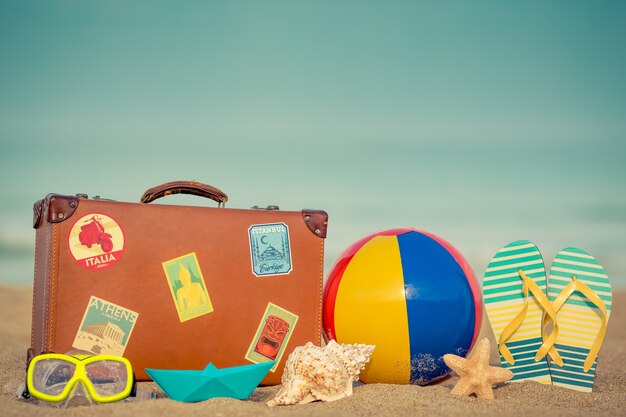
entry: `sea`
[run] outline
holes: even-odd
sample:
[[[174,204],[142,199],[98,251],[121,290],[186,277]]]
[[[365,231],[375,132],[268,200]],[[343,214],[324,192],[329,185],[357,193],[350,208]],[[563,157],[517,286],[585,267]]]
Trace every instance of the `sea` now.
[[[547,267],[560,249],[572,246],[583,249],[595,256],[605,268],[615,288],[626,288],[626,167],[623,144],[606,141],[596,147],[593,140],[570,143],[566,140],[549,141],[451,140],[388,139],[381,135],[374,138],[342,140],[309,138],[290,141],[287,134],[278,139],[198,138],[191,140],[122,140],[104,141],[100,138],[52,142],[21,140],[3,141],[0,151],[0,285],[32,286],[34,256],[33,203],[49,193],[96,195],[121,201],[138,201],[145,189],[173,180],[195,180],[216,186],[230,196],[226,207],[241,208],[276,205],[282,210],[323,209],[330,215],[325,249],[325,276],[345,248],[365,235],[389,228],[413,227],[437,234],[455,246],[469,262],[480,282],[489,260],[502,246],[519,239],[529,239],[539,247]],[[212,201],[193,196],[168,196],[168,204],[215,205]]]

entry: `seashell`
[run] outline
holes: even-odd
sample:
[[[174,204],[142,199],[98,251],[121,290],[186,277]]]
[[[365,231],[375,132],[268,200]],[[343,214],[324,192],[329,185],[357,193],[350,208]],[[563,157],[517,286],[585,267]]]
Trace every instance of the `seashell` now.
[[[297,347],[289,356],[286,362],[284,372],[281,380],[282,384],[281,388],[272,400],[267,402],[268,406],[296,404],[303,404],[319,400],[328,402],[337,400],[352,395],[353,382],[357,380],[361,371],[369,360],[375,346],[360,344],[339,344],[332,339],[325,347],[315,346],[310,342],[303,346]]]

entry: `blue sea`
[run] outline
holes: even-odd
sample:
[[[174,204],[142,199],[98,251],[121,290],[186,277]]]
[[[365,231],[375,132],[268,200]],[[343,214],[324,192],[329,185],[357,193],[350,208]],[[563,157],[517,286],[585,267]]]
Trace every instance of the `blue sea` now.
[[[171,180],[192,179],[219,187],[229,195],[228,207],[244,208],[274,204],[285,210],[324,208],[330,215],[326,252],[326,271],[348,244],[372,232],[395,227],[415,227],[437,233],[461,250],[480,278],[495,251],[513,240],[526,239],[537,243],[548,265],[562,247],[577,246],[599,258],[616,287],[626,287],[626,74],[624,2],[530,2],[494,4],[488,1],[458,2],[281,2],[169,2],[165,1],[95,2],[4,0],[0,6],[0,283],[32,285],[33,265],[32,203],[50,193],[97,195],[122,201],[137,201],[146,189]],[[168,197],[174,204],[214,204],[191,197]]]
[[[561,144],[528,146],[463,142],[432,144],[388,142],[382,138],[378,141],[346,144],[305,142],[269,145],[248,142],[245,148],[237,144],[187,143],[118,143],[103,148],[94,144],[63,146],[43,151],[33,151],[36,147],[13,144],[2,156],[2,181],[0,209],[0,283],[32,285],[34,232],[31,226],[32,204],[50,192],[70,194],[85,193],[122,201],[137,201],[145,189],[170,180],[193,179],[211,184],[225,191],[230,197],[227,207],[244,208],[274,204],[285,210],[316,208],[327,210],[330,217],[326,249],[326,272],[345,247],[364,235],[387,228],[415,227],[436,233],[457,247],[470,263],[479,279],[493,254],[501,247],[514,240],[527,239],[537,243],[547,265],[560,249],[570,246],[581,247],[598,258],[617,287],[626,287],[626,194],[624,188],[625,169],[622,153],[606,149],[566,147]],[[171,204],[215,205],[212,201],[190,196],[169,196]]]

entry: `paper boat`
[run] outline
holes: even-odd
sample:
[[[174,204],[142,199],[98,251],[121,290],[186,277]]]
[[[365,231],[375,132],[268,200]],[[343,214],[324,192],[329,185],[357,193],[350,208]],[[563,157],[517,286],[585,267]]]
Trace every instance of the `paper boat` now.
[[[274,361],[219,369],[210,363],[202,370],[185,370],[145,369],[148,374],[167,396],[175,400],[183,402],[197,402],[218,397],[227,397],[239,399],[247,399],[262,380],[274,364]]]

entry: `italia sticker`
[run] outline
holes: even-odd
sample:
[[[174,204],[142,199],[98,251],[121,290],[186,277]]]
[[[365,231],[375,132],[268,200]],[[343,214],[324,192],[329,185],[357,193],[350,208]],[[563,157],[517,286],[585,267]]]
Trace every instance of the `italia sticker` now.
[[[291,272],[292,268],[291,250],[290,246],[288,226],[284,223],[275,223],[271,224],[264,224],[254,225],[249,228],[249,235],[253,275],[260,276],[284,275]]]
[[[124,235],[121,227],[114,219],[107,215],[100,213],[89,213],[76,221],[70,230],[68,240],[69,249],[72,255],[78,264],[90,270],[99,270],[108,268],[115,264],[122,256],[124,249]]]

